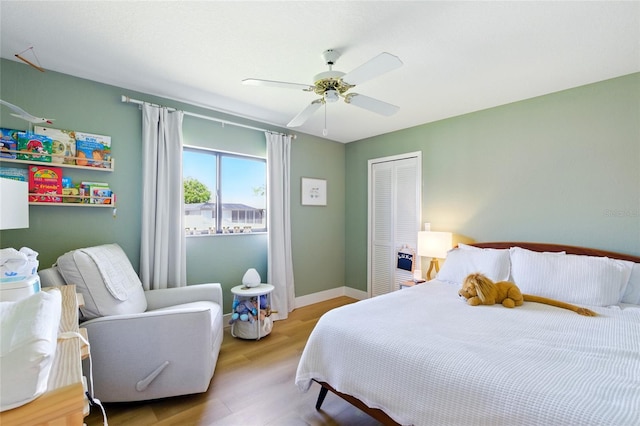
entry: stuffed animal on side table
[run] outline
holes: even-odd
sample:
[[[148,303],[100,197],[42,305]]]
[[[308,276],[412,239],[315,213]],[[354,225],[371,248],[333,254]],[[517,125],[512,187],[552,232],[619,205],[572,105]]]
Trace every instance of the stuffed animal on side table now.
[[[268,303],[266,294],[259,297],[259,306],[256,298],[252,299],[255,308],[259,310],[259,316],[260,320],[264,320],[265,318],[269,316],[273,313],[277,313],[277,311],[272,310],[270,305]]]
[[[242,321],[248,321],[251,323],[255,322],[258,312],[251,300],[234,300],[232,307],[233,312],[229,324],[232,324],[239,320]]]
[[[595,312],[588,309],[560,301],[538,296],[522,294],[519,288],[513,282],[503,281],[495,283],[481,273],[469,274],[464,280],[462,287],[457,294],[463,297],[470,306],[485,305],[491,305],[499,303],[506,307],[511,308],[522,305],[524,301],[541,303],[565,309],[571,310],[581,315],[588,316],[597,316]]]

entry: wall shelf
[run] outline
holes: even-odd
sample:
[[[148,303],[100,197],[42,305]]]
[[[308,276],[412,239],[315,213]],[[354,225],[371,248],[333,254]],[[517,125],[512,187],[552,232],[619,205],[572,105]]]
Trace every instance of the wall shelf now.
[[[80,200],[80,202],[51,202],[33,201],[29,201],[29,205],[44,205],[48,206],[53,205],[66,205],[80,207],[115,207],[115,194],[110,197],[87,196],[73,195],[56,194],[55,197],[61,197],[63,200],[71,198]],[[81,202],[84,200],[92,200],[99,200],[104,201],[99,203]],[[103,202],[107,200],[109,202]],[[31,196],[35,194],[30,194]],[[47,196],[46,194],[43,195]]]
[[[84,207],[107,208],[116,208],[115,204],[97,204],[75,203],[63,203],[57,202],[59,203],[49,202],[29,202],[29,205],[52,206],[59,206],[80,207]]]
[[[91,203],[79,202],[75,203],[67,202],[36,202],[30,201],[28,205],[49,206],[60,206],[83,207],[111,208],[115,209],[115,194],[111,197],[80,196],[70,195],[56,194],[55,197],[74,198],[84,200],[92,199],[109,200],[109,203]],[[114,167],[114,159],[109,160],[110,168],[97,167],[91,166],[84,166],[68,164],[48,162],[43,162],[28,160],[23,160],[0,157],[0,163],[9,163],[30,165],[43,166],[59,167],[63,168],[80,169],[92,171],[112,172]],[[18,151],[8,151],[13,153]]]
[[[30,160],[22,160],[6,158],[0,158],[0,163],[13,163],[31,165],[45,165],[55,167],[81,169],[93,171],[109,172],[113,172],[115,164],[115,160],[111,159],[109,162],[111,167],[109,168],[76,165],[59,163],[51,162],[42,162]]]

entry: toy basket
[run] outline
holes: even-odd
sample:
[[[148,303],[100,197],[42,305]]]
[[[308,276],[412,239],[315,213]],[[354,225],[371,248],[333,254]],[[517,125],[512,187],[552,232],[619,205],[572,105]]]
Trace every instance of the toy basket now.
[[[268,335],[272,331],[273,325],[272,319],[268,316],[259,322],[255,321],[252,323],[248,321],[236,321],[233,325],[233,332],[236,338],[255,340]]]

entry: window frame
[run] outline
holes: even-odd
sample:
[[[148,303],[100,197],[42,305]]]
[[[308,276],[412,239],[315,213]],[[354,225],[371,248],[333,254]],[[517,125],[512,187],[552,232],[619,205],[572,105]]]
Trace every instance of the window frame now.
[[[229,233],[223,232],[223,208],[222,189],[223,185],[222,178],[222,166],[223,158],[234,158],[262,162],[265,167],[265,202],[268,195],[267,180],[268,174],[267,163],[267,159],[264,157],[221,150],[199,146],[187,145],[183,145],[183,152],[187,151],[211,155],[215,165],[215,181],[216,188],[210,188],[215,209],[213,215],[216,219],[216,226],[215,233],[202,233],[192,234],[185,231],[187,236],[227,235],[249,235],[245,232],[233,233],[233,225],[228,226],[231,228]],[[267,212],[266,206],[263,213],[264,219],[264,227],[260,228],[253,228],[249,234],[254,233],[267,233],[268,229]],[[186,205],[183,198],[183,217],[187,217],[186,210]],[[185,175],[183,171],[182,179],[184,184]],[[252,223],[255,223],[255,211],[254,214]],[[230,214],[233,218],[233,209]],[[245,212],[245,218],[249,215]]]

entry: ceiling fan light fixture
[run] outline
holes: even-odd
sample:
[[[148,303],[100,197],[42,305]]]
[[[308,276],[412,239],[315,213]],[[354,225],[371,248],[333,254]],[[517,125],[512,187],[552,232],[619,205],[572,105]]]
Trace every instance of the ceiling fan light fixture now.
[[[325,101],[331,103],[336,102],[339,98],[339,92],[333,89],[329,89],[324,92],[324,97]]]

